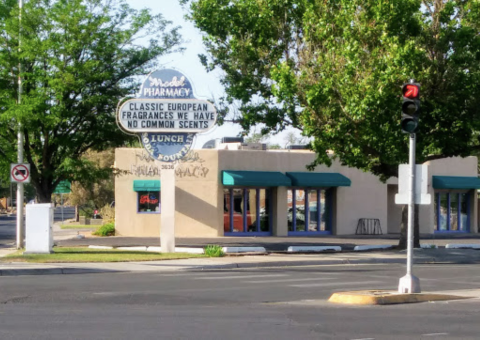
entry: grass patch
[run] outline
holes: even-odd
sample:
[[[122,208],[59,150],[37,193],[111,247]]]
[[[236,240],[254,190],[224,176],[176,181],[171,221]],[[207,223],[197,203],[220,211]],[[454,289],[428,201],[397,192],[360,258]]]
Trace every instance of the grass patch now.
[[[97,225],[77,225],[69,224],[67,225],[60,225],[61,229],[97,229],[101,226]]]
[[[208,245],[204,247],[204,252],[206,256],[213,257],[220,257],[224,256],[224,253],[222,247],[218,245]]]
[[[140,251],[130,251],[111,249],[95,249],[83,247],[54,247],[54,254],[23,254],[23,250],[8,255],[0,259],[0,262],[21,262],[44,263],[68,263],[91,262],[119,262],[142,261],[167,260],[206,257],[202,254],[176,253],[160,253]]]
[[[93,235],[100,236],[114,236],[115,234],[115,227],[114,223],[108,223],[103,225],[94,232]]]

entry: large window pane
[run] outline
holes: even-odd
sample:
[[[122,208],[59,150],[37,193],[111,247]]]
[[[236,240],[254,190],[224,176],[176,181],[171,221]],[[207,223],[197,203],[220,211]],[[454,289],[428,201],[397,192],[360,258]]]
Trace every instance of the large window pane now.
[[[439,229],[441,231],[446,231],[447,229],[447,221],[448,201],[448,194],[446,193],[440,193],[439,196],[440,200],[440,204]]]
[[[247,231],[250,232],[256,232],[257,230],[257,219],[256,221],[257,207],[256,203],[257,201],[257,190],[255,189],[246,189],[246,199],[247,203],[246,207],[247,227]]]
[[[293,192],[295,190],[288,190],[287,192],[288,212],[288,222],[287,220],[288,227],[288,231],[294,231],[293,226],[293,205],[294,207]]]
[[[269,194],[269,190],[265,189],[247,188],[238,188],[230,189],[224,189],[224,232],[249,232],[253,233],[258,232],[271,232],[270,225],[270,208],[271,204]],[[230,225],[233,219],[233,231]]]
[[[316,190],[308,190],[309,213],[309,225],[308,230],[311,231],[318,231],[318,215],[319,217],[318,210],[318,191]]]
[[[468,203],[469,195],[466,193],[461,193],[460,196],[460,222],[461,224],[459,230],[463,231],[467,231],[468,229]]]
[[[233,231],[236,232],[242,232],[244,231],[243,224],[243,211],[244,207],[243,200],[243,189],[233,189]]]
[[[320,231],[324,231],[328,230],[329,212],[329,206],[330,202],[328,202],[327,197],[327,191],[325,190],[321,190],[320,194],[321,212],[321,218]]]
[[[303,190],[296,190],[296,198],[296,231],[305,231],[305,191]]]
[[[231,202],[230,189],[224,189],[224,232],[229,232],[231,231],[230,226],[230,208]]]
[[[450,229],[450,230],[454,231],[458,231],[458,194],[456,193],[451,193],[450,196],[450,213],[449,217],[450,225],[449,223]]]
[[[270,204],[271,206],[270,197],[270,191],[265,189],[260,189],[259,209],[260,221],[260,231],[263,232],[269,232],[270,230]]]

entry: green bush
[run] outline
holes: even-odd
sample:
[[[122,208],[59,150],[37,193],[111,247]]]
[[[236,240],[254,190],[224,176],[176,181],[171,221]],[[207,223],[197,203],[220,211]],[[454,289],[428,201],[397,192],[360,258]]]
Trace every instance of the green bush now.
[[[98,228],[98,230],[93,233],[93,235],[100,236],[114,236],[115,234],[115,227],[114,223],[107,223]]]
[[[220,257],[224,256],[224,253],[222,247],[218,245],[208,245],[204,247],[204,254],[210,257]]]

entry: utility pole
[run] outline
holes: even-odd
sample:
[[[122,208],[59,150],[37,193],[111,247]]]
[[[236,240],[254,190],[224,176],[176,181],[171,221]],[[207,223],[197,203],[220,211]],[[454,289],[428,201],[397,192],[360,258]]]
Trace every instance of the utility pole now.
[[[24,183],[17,183],[17,214],[16,237],[16,248],[20,249],[24,247],[24,227],[23,212],[24,190]],[[23,4],[23,0],[19,0],[19,23],[20,21],[19,30],[19,62],[18,85],[18,105],[21,104],[23,88],[22,83],[22,66],[20,54],[21,50],[21,20]],[[23,164],[23,153],[24,149],[23,140],[24,139],[22,122],[18,121],[18,129],[17,140],[18,144],[17,151],[17,160],[18,164]]]

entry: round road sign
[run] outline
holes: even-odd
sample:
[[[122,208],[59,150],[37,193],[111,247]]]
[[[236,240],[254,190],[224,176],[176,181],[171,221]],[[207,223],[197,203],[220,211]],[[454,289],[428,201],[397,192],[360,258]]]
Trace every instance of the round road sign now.
[[[11,171],[11,180],[14,182],[23,183],[27,183],[30,181],[30,177],[29,164],[12,164]]]

